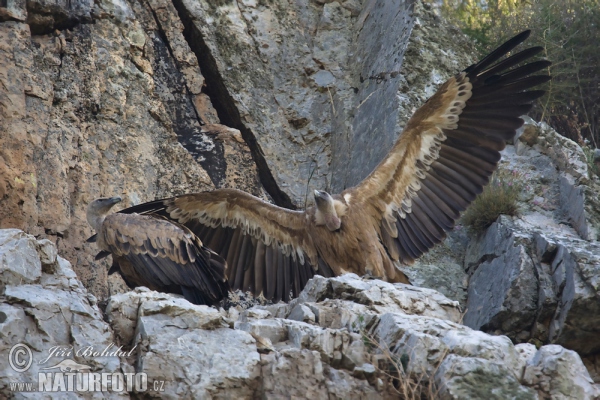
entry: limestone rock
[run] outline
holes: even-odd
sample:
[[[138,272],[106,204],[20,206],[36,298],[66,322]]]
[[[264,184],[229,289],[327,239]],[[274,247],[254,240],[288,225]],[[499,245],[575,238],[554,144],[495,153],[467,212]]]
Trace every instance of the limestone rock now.
[[[41,277],[42,271],[42,263],[37,251],[38,247],[37,242],[35,238],[17,229],[0,230],[0,247],[2,250],[0,253],[0,279],[3,284],[16,285],[36,282]]]
[[[257,351],[255,341],[250,334],[243,331],[226,328],[207,329],[195,329],[179,322],[170,325],[171,315],[162,313],[139,317],[135,343],[138,347],[138,366],[148,374],[148,380],[165,380],[165,391],[180,396],[191,398],[206,398],[212,396],[219,396],[241,398],[252,398],[260,382],[260,356]],[[195,310],[185,316],[192,319],[205,310]]]
[[[467,299],[468,279],[469,277],[463,266],[466,250],[470,240],[467,229],[458,222],[453,230],[449,231],[446,238],[443,242],[436,246],[416,260],[413,265],[401,266],[400,268],[409,279],[414,286],[424,287],[434,289],[450,299],[458,301],[462,308],[465,308]]]
[[[288,319],[300,321],[305,322],[315,322],[315,315],[310,308],[302,304],[298,304],[300,305],[295,306],[289,315]]]
[[[341,276],[329,279],[317,276],[309,282],[299,297],[291,302],[290,307],[307,302],[319,302],[326,298],[347,300],[367,306],[368,310],[375,313],[394,312],[432,316],[456,321],[460,321],[460,310],[458,302],[449,299],[434,290],[401,284],[392,284],[379,280],[366,281],[362,280],[355,274],[345,274]]]
[[[95,372],[145,372],[151,387],[158,382],[161,392],[144,392],[149,396],[188,398],[228,397],[243,398],[285,397],[390,399],[417,393],[425,395],[433,390],[443,398],[484,397],[493,393],[500,397],[530,398],[537,391],[543,395],[560,396],[566,393],[579,398],[593,398],[598,392],[578,355],[559,346],[544,346],[538,351],[531,345],[514,346],[506,336],[492,336],[446,319],[455,317],[456,303],[433,291],[361,278],[351,274],[336,278],[313,277],[299,298],[288,305],[255,306],[246,310],[225,310],[191,304],[179,296],[155,292],[144,288],[112,296],[107,305],[105,322],[93,296],[84,289],[67,262],[58,256],[53,265],[41,263],[56,251],[46,240],[39,241],[16,230],[0,231],[0,237],[16,238],[32,245],[24,247],[24,253],[32,257],[24,268],[28,284],[15,285],[5,282],[0,307],[0,349],[6,354],[14,344],[23,343],[31,348],[34,361],[53,355],[40,365],[34,364],[25,374],[3,365],[0,389],[5,391],[11,382],[23,380],[36,381],[39,369],[70,359]],[[86,398],[127,398],[141,395],[133,392],[116,393],[108,390],[102,393],[90,394],[59,392],[59,397]],[[73,356],[68,352],[89,347],[96,349],[120,349],[120,355]],[[15,248],[13,241],[0,242],[0,254]],[[60,345],[64,352],[51,351]],[[15,397],[28,398],[25,392]],[[307,317],[310,323],[297,320]],[[4,275],[10,282],[12,275]]]
[[[600,248],[597,243],[590,243],[572,238],[551,239],[542,233],[522,231],[508,220],[501,218],[473,243],[467,256],[466,263],[468,267],[478,266],[470,279],[468,304],[464,322],[467,326],[493,332],[504,332],[519,343],[533,338],[544,343],[557,343],[586,355],[598,352],[598,343],[594,338],[600,333],[599,304]]]
[[[183,27],[172,2],[78,1],[36,0],[29,2],[11,2],[0,8],[0,14],[26,23],[10,21],[0,23],[0,76],[2,91],[0,95],[0,226],[23,229],[56,244],[62,256],[70,261],[81,280],[99,299],[105,299],[109,293],[106,274],[107,261],[95,262],[96,246],[84,242],[93,233],[85,220],[85,208],[90,201],[101,196],[122,195],[125,206],[176,194],[212,189],[216,185],[232,185],[265,197],[252,157],[245,143],[228,144],[225,140],[201,127],[206,122],[216,124],[220,122],[208,95],[197,60],[182,33]]]
[[[479,358],[467,358],[452,354],[443,360],[435,375],[438,389],[437,393],[440,399],[488,398],[489,397],[501,399],[513,398],[534,400],[538,398],[534,390],[522,386],[514,375],[503,365]]]
[[[577,353],[556,345],[547,345],[539,349],[527,363],[523,377],[524,383],[537,390],[540,397],[546,397],[554,399],[596,399],[600,397],[600,387],[594,383]]]
[[[490,332],[506,334],[517,343],[530,342],[541,344],[556,343],[577,351],[584,357],[593,356],[598,350],[596,337],[600,332],[598,316],[600,249],[595,237],[600,223],[596,198],[590,194],[600,188],[597,181],[589,177],[584,153],[576,143],[562,137],[546,125],[528,120],[528,125],[539,133],[538,141],[531,147],[518,140],[514,146],[507,146],[500,165],[524,185],[524,192],[519,198],[519,215],[513,218],[502,216],[482,234],[472,240],[465,255],[464,267],[470,275],[467,306],[464,322],[468,326]]]
[[[538,292],[538,284],[533,263],[526,250],[526,244],[520,243],[519,239],[514,235],[510,228],[497,221],[485,233],[474,240],[470,243],[465,259],[465,267],[468,271],[477,267],[470,279],[467,306],[467,311],[463,320],[466,325],[476,329],[497,329],[515,336],[519,334],[519,329],[526,329],[535,318],[537,306]]]
[[[0,365],[0,391],[9,394],[10,382],[38,382],[38,373],[45,373],[44,367],[49,370],[65,359],[73,360],[91,369],[106,372],[120,372],[121,358],[112,355],[92,356],[85,350],[100,352],[114,347],[114,338],[111,328],[104,320],[95,300],[77,279],[68,262],[56,254],[56,248],[45,240],[39,241],[19,230],[0,230],[0,252],[3,260],[10,263],[11,270],[0,275],[0,285],[3,289],[0,299],[0,352],[8,358],[12,349],[22,349],[24,356],[16,361],[22,361],[24,371],[18,371],[11,367],[6,357]],[[112,398],[127,397],[105,391],[104,395]],[[15,282],[16,273],[22,273],[21,282]],[[29,393],[16,393],[16,397],[25,396]],[[51,263],[52,255],[57,258]],[[26,366],[28,359],[32,364]]]
[[[555,171],[547,171],[542,183],[551,183],[558,191],[559,195],[556,199],[556,205],[579,235],[585,240],[600,240],[600,205],[595,194],[600,186],[600,181],[589,172],[586,155],[578,144],[571,140],[562,136],[546,124],[542,122],[538,124],[529,118],[516,135],[520,138],[515,144],[515,150],[517,155],[528,157],[533,157],[538,160],[546,158],[553,164]],[[525,132],[530,132],[530,135],[537,135],[535,143],[522,139]],[[531,159],[525,164],[533,164]],[[542,197],[547,198],[548,196],[545,192]],[[539,144],[536,140],[539,135]],[[528,143],[527,147],[522,143]]]

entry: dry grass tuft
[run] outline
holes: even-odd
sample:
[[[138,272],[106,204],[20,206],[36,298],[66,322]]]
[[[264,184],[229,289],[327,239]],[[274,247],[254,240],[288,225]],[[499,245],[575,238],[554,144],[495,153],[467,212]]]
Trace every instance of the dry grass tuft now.
[[[440,390],[436,386],[433,377],[437,371],[442,360],[446,357],[448,350],[444,350],[438,362],[433,371],[425,371],[421,372],[409,371],[410,355],[403,351],[390,349],[385,342],[381,341],[371,332],[375,326],[367,327],[362,315],[354,325],[352,330],[361,334],[363,342],[368,351],[372,356],[372,363],[375,367],[378,376],[387,381],[388,389],[400,399],[407,400],[431,400],[439,398]]]
[[[518,206],[517,201],[519,194],[523,189],[523,183],[520,174],[516,171],[497,170],[492,176],[489,184],[485,187],[483,191],[467,209],[463,215],[462,219],[462,223],[475,233],[479,233],[483,231],[493,223],[501,215],[507,215],[514,216],[518,214]]]

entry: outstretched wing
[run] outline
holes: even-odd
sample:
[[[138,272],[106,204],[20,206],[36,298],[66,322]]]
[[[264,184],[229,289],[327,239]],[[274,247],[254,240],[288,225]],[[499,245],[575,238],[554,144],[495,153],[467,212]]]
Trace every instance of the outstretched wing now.
[[[120,273],[130,286],[146,286],[155,290],[182,294],[189,301],[198,304],[213,304],[228,296],[228,287],[225,277],[225,260],[204,246],[200,240],[187,228],[158,216],[132,214],[130,215],[115,213],[106,217],[98,234],[104,250],[113,254],[113,268],[117,265]]]
[[[479,62],[447,81],[411,118],[392,150],[371,174],[357,186],[346,191],[352,200],[370,208],[373,217],[381,231],[381,239],[393,259],[409,263],[445,238],[445,231],[451,230],[459,216],[483,189],[496,167],[506,140],[511,139],[524,121],[518,117],[531,110],[533,101],[543,95],[543,90],[527,90],[551,79],[546,75],[529,76],[551,65],[549,61],[535,61],[522,66],[516,66],[541,51],[541,47],[530,48],[499,61],[504,56],[528,37],[530,32],[526,31],[509,40]]]
[[[186,226],[200,238],[205,245],[223,257],[228,262],[226,275],[232,288],[251,292],[256,295],[262,294],[267,299],[277,302],[282,299],[288,302],[290,291],[297,296],[310,278],[316,273],[326,276],[333,276],[330,268],[320,261],[310,236],[306,232],[307,216],[305,212],[293,211],[272,205],[244,192],[233,189],[218,189],[213,191],[179,196],[138,205],[121,211],[121,213],[154,213]]]

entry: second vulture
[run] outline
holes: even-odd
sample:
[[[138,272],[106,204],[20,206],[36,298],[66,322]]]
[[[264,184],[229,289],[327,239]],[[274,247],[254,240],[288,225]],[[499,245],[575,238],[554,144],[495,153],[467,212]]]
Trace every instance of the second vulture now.
[[[409,282],[397,265],[410,263],[442,240],[460,215],[482,190],[496,168],[506,140],[512,139],[523,121],[520,117],[531,109],[533,101],[543,95],[543,90],[529,90],[549,80],[549,75],[531,75],[548,68],[550,62],[543,60],[521,64],[541,51],[541,47],[529,48],[508,56],[511,51],[528,37],[530,32],[526,31],[509,40],[480,61],[451,78],[413,115],[391,150],[371,174],[359,184],[335,195],[320,191],[314,191],[315,204],[302,212],[281,208],[239,190],[221,189],[148,202],[114,213],[109,211],[121,198],[97,199],[88,206],[88,221],[97,232],[96,241],[101,251],[98,257],[113,254],[113,271],[119,271],[129,286],[146,286],[151,289],[181,294],[190,301],[199,304],[214,304],[227,296],[228,290],[241,289],[277,302],[297,296],[309,279],[318,274],[328,277],[350,272],[366,274],[392,282]]]

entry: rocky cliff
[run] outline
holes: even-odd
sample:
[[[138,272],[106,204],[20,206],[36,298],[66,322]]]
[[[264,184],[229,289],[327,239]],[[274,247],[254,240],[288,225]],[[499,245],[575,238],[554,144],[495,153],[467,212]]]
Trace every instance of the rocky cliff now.
[[[161,197],[221,187],[238,187],[283,206],[304,207],[311,189],[341,190],[362,180],[387,151],[411,113],[436,90],[438,84],[473,61],[469,41],[420,2],[367,0],[311,1],[108,0],[86,1],[8,0],[0,5],[0,224],[0,233],[0,348],[3,356],[17,343],[28,344],[37,362],[54,347],[122,346],[128,355],[74,358],[96,373],[144,371],[152,381],[163,382],[165,390],[149,396],[184,397],[266,397],[359,398],[434,395],[444,398],[473,398],[496,389],[497,397],[596,398],[600,379],[600,211],[598,178],[590,173],[582,149],[544,125],[530,121],[504,153],[501,167],[524,179],[527,187],[520,200],[520,217],[503,217],[476,238],[459,225],[442,244],[405,271],[419,288],[348,277],[313,280],[299,298],[290,304],[220,310],[193,306],[179,298],[141,290],[120,294],[118,279],[107,280],[107,261],[93,261],[97,249],[84,241],[92,233],[84,218],[87,203],[97,197],[121,195],[126,206]],[[44,365],[36,365],[26,373],[16,373],[2,357],[0,391],[10,390],[10,382],[32,381]],[[132,390],[120,395],[104,391],[103,396],[137,396]],[[55,366],[60,356],[46,362]]]
[[[27,398],[36,396],[14,384],[34,382],[33,390],[43,389],[49,397],[66,398],[56,374],[40,385],[39,376],[54,371],[80,371],[83,377],[88,373],[123,374],[146,373],[147,385],[136,389],[115,391],[111,384],[92,392],[69,393],[74,398],[214,398],[269,398],[354,399],[429,398],[458,399],[487,397],[491,392],[497,399],[518,398],[594,399],[600,396],[600,385],[594,384],[579,355],[558,345],[535,346],[531,344],[514,345],[508,337],[488,335],[460,324],[462,313],[458,303],[431,289],[362,279],[353,274],[328,279],[318,276],[311,280],[298,298],[287,304],[256,306],[243,310],[233,307],[226,310],[193,305],[181,298],[141,288],[111,297],[104,313],[98,308],[97,299],[83,287],[68,262],[57,254],[55,246],[48,240],[38,240],[17,229],[0,230],[0,282],[4,290],[0,307],[0,391],[15,398]],[[29,355],[14,355],[15,345],[29,349]],[[34,362],[16,371],[28,358]]]
[[[469,43],[455,28],[449,28],[420,3],[348,0],[341,2],[300,1],[289,5],[287,1],[121,1],[117,0],[54,2],[32,0],[28,2],[10,1],[0,9],[0,79],[2,86],[0,93],[0,227],[21,229],[54,242],[63,256],[70,260],[83,283],[100,299],[108,296],[106,264],[93,262],[94,247],[84,242],[91,233],[83,215],[88,202],[100,196],[122,195],[125,206],[162,197],[220,187],[238,187],[287,207],[304,207],[311,189],[341,190],[358,182],[379,162],[414,109],[433,93],[437,84],[471,61]]]

